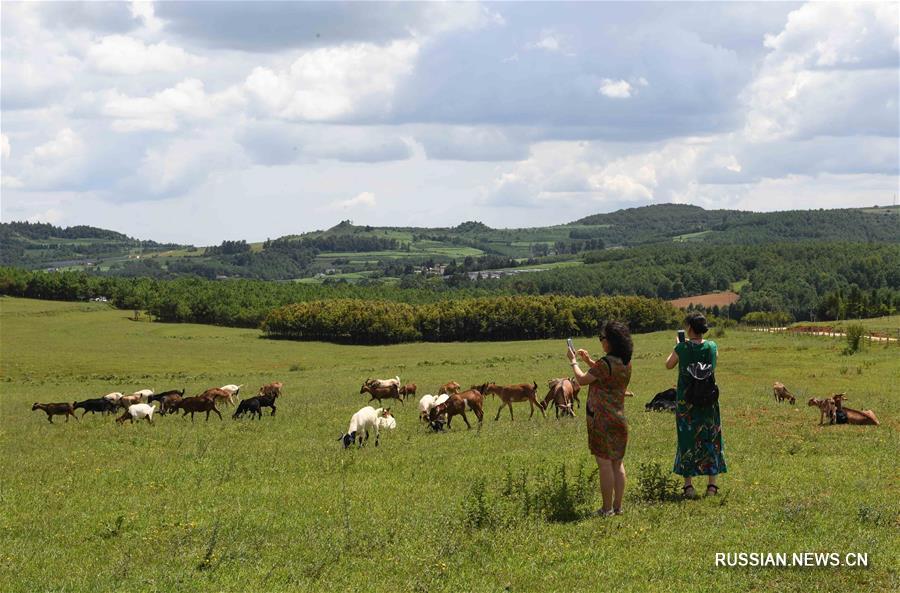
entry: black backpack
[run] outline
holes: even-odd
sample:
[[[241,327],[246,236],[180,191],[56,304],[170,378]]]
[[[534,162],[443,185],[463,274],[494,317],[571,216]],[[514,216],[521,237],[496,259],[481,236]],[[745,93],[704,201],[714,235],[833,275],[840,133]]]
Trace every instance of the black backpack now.
[[[696,407],[705,407],[713,405],[718,401],[719,393],[719,389],[715,381],[713,365],[701,362],[695,362],[688,365],[685,369],[685,401],[689,404]]]

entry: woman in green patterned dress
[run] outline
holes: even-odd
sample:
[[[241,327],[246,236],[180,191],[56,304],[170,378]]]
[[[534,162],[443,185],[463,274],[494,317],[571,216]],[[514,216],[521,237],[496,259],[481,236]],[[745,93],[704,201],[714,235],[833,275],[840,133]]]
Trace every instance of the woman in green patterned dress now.
[[[578,384],[590,386],[586,406],[589,449],[594,456],[598,465],[603,506],[596,514],[600,516],[621,515],[626,475],[623,462],[628,436],[628,425],[624,413],[624,397],[631,377],[633,345],[629,330],[623,323],[612,321],[604,324],[599,337],[606,356],[595,362],[585,350],[578,350],[577,354],[591,367],[586,373],[582,372],[576,359],[576,353],[568,349],[568,356]]]
[[[717,476],[727,471],[725,460],[719,406],[718,401],[709,406],[692,406],[685,401],[685,379],[687,366],[696,362],[711,364],[715,370],[717,359],[717,347],[715,342],[702,339],[708,328],[706,318],[701,313],[690,313],[685,320],[687,341],[677,342],[675,348],[666,361],[666,368],[671,369],[677,366],[679,370],[677,386],[676,409],[677,448],[673,472],[684,477],[684,497],[695,498],[696,492],[692,483],[692,477],[700,475],[708,475],[707,495],[718,493]]]

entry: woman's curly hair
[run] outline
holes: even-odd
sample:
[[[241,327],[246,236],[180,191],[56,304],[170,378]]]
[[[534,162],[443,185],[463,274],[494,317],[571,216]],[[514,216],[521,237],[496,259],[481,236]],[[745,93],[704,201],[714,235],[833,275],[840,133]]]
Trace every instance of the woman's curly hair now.
[[[611,347],[609,354],[620,358],[625,365],[629,364],[633,354],[633,342],[628,327],[624,323],[616,321],[608,321],[602,326],[601,333],[605,336]]]

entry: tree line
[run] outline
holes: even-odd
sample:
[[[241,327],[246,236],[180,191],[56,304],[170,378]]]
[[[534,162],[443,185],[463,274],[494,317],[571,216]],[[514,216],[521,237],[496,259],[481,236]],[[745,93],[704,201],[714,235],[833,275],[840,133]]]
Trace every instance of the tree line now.
[[[277,308],[268,314],[262,324],[263,334],[272,338],[370,344],[384,344],[417,341],[435,342],[540,339],[596,335],[603,320],[624,320],[634,332],[654,331],[675,326],[680,318],[679,312],[664,301],[639,297],[574,297],[553,295],[549,296],[505,296],[439,301],[417,306],[400,302],[345,299],[296,303]]]

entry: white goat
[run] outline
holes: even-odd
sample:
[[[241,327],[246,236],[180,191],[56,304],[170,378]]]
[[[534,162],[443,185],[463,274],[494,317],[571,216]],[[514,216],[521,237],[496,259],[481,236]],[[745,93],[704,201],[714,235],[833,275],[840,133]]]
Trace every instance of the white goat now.
[[[117,403],[123,396],[123,394],[119,392],[113,392],[103,396],[103,398],[110,402]]]
[[[145,401],[154,394],[154,391],[149,389],[143,389],[135,392],[130,395],[139,396],[141,401]]]
[[[373,385],[381,387],[388,387],[394,384],[399,390],[400,384],[400,377],[396,376],[395,378],[391,379],[373,379],[369,381]]]
[[[450,396],[447,394],[441,394],[437,396],[426,394],[420,400],[418,406],[421,420],[427,423],[429,422],[429,417],[431,410],[438,405],[448,400]]]
[[[239,394],[241,387],[243,387],[243,384],[239,385],[229,384],[230,385],[225,385],[220,388],[230,394],[229,402],[232,406],[236,403],[236,399]]]
[[[355,413],[351,418],[348,428],[347,433],[341,435],[338,440],[342,441],[345,449],[349,447],[353,442],[358,440],[358,448],[362,446],[363,442],[368,440],[370,430],[375,431],[375,445],[378,446],[379,442],[381,423],[379,420],[386,419],[391,416],[389,409],[380,408],[377,410],[369,406],[365,406]]]
[[[122,424],[125,420],[129,420],[133,423],[135,419],[147,419],[152,425],[152,418],[156,409],[154,406],[143,403],[132,404],[123,415],[116,420]]]

